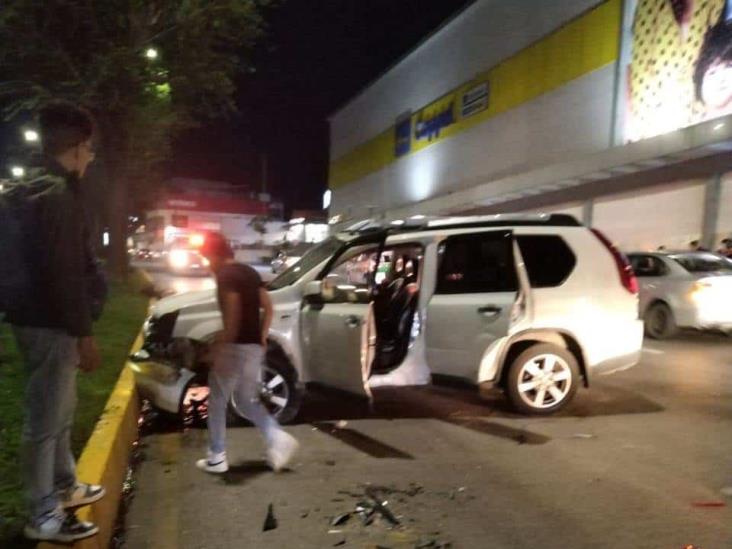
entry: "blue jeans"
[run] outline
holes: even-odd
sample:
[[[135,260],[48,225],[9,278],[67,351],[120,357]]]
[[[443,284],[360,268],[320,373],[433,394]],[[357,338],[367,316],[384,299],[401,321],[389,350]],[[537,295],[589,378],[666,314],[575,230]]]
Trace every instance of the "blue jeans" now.
[[[37,522],[42,516],[59,507],[58,491],[69,489],[76,483],[75,462],[71,451],[70,436],[76,404],[76,376],[79,359],[76,339],[59,330],[13,326],[18,345],[24,358],[27,372],[29,377],[25,395],[25,419],[23,428],[21,453],[24,479],[30,506],[31,522]]]
[[[224,452],[226,445],[226,413],[228,403],[233,395],[238,410],[261,431],[267,444],[271,445],[275,434],[280,430],[280,426],[261,402],[259,394],[262,364],[264,359],[264,347],[256,344],[227,344],[221,346],[214,360],[214,364],[209,374],[210,393],[208,407],[208,426],[210,451],[216,454]]]

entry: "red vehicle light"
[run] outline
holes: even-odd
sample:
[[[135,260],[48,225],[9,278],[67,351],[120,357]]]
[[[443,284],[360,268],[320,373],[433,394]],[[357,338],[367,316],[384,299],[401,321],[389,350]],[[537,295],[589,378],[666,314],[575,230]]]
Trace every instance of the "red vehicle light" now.
[[[625,255],[620,252],[602,232],[597,229],[590,229],[608,250],[609,250],[615,261],[618,272],[620,276],[621,282],[624,288],[631,293],[637,295],[639,292],[639,285],[630,263]]]

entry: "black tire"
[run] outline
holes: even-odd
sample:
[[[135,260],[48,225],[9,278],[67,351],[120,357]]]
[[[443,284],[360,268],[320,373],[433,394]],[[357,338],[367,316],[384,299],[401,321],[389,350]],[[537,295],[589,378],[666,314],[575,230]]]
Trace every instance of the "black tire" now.
[[[658,302],[651,305],[646,311],[644,318],[644,327],[646,335],[651,338],[659,340],[668,339],[675,336],[678,332],[678,328],[672,311],[668,305],[662,302]]]
[[[568,404],[573,398],[579,386],[581,376],[576,358],[564,348],[551,344],[539,343],[525,350],[510,364],[505,387],[508,398],[515,410],[525,415],[548,415],[556,412]],[[544,382],[540,380],[536,380],[540,385],[536,390],[522,392],[519,388],[521,384],[536,381],[525,368],[531,361],[536,360],[535,366],[544,374],[545,357],[555,357],[555,364],[552,370],[557,377],[560,372],[566,372],[567,379],[551,383],[550,378],[545,382],[552,385],[563,394],[558,401],[546,387],[542,396],[540,391]],[[537,400],[542,399],[541,405],[532,404],[526,400]]]
[[[284,406],[274,404],[269,398],[271,393],[262,386],[262,402],[277,420],[281,424],[291,423],[298,415],[304,394],[298,383],[297,372],[286,356],[279,349],[275,348],[267,352],[266,363],[263,369],[264,385],[276,378],[281,380],[275,388],[275,396],[287,399]],[[228,407],[228,419],[230,424],[236,424],[247,420],[244,414],[239,412],[233,396]]]

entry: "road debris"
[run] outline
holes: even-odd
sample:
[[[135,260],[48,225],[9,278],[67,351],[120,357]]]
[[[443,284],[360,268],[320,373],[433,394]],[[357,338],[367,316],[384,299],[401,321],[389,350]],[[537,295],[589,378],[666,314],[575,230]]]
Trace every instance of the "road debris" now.
[[[365,493],[370,498],[374,505],[374,510],[395,526],[399,525],[400,521],[396,517],[387,507],[389,501],[383,500],[381,498],[378,490],[372,487],[366,487]]]
[[[445,542],[435,539],[429,539],[431,540],[420,541],[415,545],[415,549],[450,549],[453,545],[449,542]]]
[[[351,514],[350,512],[348,513],[344,513],[337,516],[332,519],[330,525],[334,527],[339,526],[346,523],[351,518]]]
[[[726,503],[723,501],[696,501],[691,503],[693,507],[702,508],[716,508],[725,507]]]
[[[596,435],[588,433],[575,433],[569,438],[580,439],[590,439],[597,438]]]
[[[341,429],[345,429],[348,425],[348,421],[344,420],[340,420],[335,424],[336,428]]]
[[[334,544],[333,543],[333,547],[345,546],[344,545],[346,544],[346,540],[345,538],[339,541]]]
[[[273,509],[273,505],[270,503],[268,506],[267,514],[263,526],[262,531],[265,532],[276,529],[278,526],[278,522],[274,515]]]

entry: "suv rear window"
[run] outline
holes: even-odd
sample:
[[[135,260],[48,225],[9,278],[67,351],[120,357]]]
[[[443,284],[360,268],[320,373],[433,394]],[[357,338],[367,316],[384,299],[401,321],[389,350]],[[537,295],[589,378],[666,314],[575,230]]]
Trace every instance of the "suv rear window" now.
[[[513,257],[511,232],[489,232],[449,237],[441,246],[439,252],[441,256],[436,290],[437,294],[462,294],[517,291],[517,282]]]
[[[556,287],[563,284],[574,269],[576,262],[576,258],[573,252],[561,237],[553,235],[518,235],[517,239],[532,288],[539,288]]]

